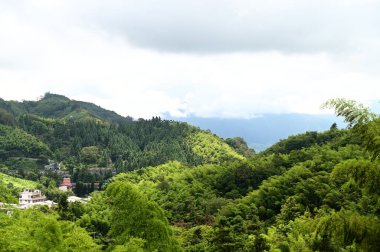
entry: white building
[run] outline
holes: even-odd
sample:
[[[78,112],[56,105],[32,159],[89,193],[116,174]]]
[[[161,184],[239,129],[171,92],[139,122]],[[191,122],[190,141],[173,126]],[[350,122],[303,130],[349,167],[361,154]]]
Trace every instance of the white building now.
[[[90,197],[88,198],[82,198],[75,196],[69,196],[67,201],[70,202],[75,202],[88,203],[89,199],[90,201]]]
[[[20,208],[26,208],[34,205],[41,204],[46,201],[46,197],[43,195],[42,194],[40,190],[30,189],[24,189],[24,191],[20,194],[19,201]]]

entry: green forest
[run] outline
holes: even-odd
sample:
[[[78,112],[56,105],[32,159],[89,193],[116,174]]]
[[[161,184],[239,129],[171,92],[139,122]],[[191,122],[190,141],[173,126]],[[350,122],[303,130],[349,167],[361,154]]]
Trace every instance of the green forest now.
[[[37,101],[7,101],[0,99],[0,202],[5,203],[0,211],[0,251],[163,251],[214,251],[380,251],[380,118],[366,107],[354,101],[343,99],[328,100],[323,107],[332,109],[347,122],[347,129],[338,129],[336,123],[322,133],[313,131],[291,136],[258,153],[248,147],[241,137],[223,139],[212,133],[181,122],[164,120],[158,117],[147,120],[121,116],[93,104],[71,100],[63,96],[49,93]],[[21,211],[6,204],[18,203],[18,195],[23,188],[38,188],[50,199],[58,203],[52,208],[41,206]],[[73,192],[63,192],[57,189],[63,178],[68,176],[77,184]],[[68,202],[67,197],[73,195],[92,198],[88,203]]]

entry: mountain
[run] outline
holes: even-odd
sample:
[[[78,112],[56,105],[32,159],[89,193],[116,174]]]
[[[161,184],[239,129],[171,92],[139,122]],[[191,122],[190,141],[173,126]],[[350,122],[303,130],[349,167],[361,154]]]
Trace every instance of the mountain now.
[[[60,162],[63,174],[72,176],[72,180],[81,186],[76,187],[79,191],[83,184],[94,189],[94,183],[102,183],[115,173],[129,171],[149,166],[156,166],[172,160],[177,160],[188,165],[197,165],[209,163],[219,163],[229,160],[244,160],[248,149],[244,141],[237,144],[233,141],[227,142],[216,135],[185,123],[166,120],[156,117],[149,120],[141,119],[137,120],[127,117],[123,117],[112,111],[106,110],[94,104],[73,100],[61,95],[47,93],[39,101],[0,101],[0,165],[6,166],[4,170],[23,178],[36,179],[45,173],[45,166],[52,162]],[[81,194],[88,193],[87,189],[76,193]]]
[[[5,101],[0,98],[0,107],[6,110],[15,116],[19,116],[23,114],[32,114],[48,118],[65,118],[84,119],[88,118],[99,119],[104,121],[117,122],[130,121],[133,119],[129,117],[123,117],[114,112],[102,108],[92,103],[80,101],[72,100],[62,95],[47,93],[38,101],[25,101],[21,102],[15,101]]]
[[[17,210],[1,203],[0,220],[0,247],[10,251],[38,250],[75,251],[270,251],[380,251],[380,171],[380,141],[380,119],[355,102],[336,99],[329,103],[354,126],[347,129],[340,129],[335,125],[322,132],[311,131],[286,138],[257,154],[250,151],[242,138],[222,139],[215,135],[184,123],[157,118],[117,123],[92,117],[78,118],[49,118],[34,114],[20,114],[15,116],[5,109],[0,110],[0,202],[17,203],[18,190],[25,186],[36,186],[58,205],[52,208],[40,207],[24,210]],[[69,194],[56,189],[62,173],[76,182],[75,194],[86,195],[97,189],[86,204],[66,201]],[[17,179],[1,173],[10,173],[18,177],[27,177],[40,183]],[[61,164],[52,163],[41,170],[48,158],[53,158]]]
[[[253,118],[248,119],[228,118],[205,118],[193,116],[185,117],[172,117],[166,114],[163,117],[167,119],[185,122],[199,127],[205,130],[210,130],[216,134],[224,138],[241,137],[247,142],[248,146],[258,151],[262,151],[278,141],[286,138],[291,135],[302,133],[308,131],[323,131],[328,130],[333,123],[337,123],[339,127],[345,127],[345,125],[341,119],[331,115],[290,114],[266,114]]]

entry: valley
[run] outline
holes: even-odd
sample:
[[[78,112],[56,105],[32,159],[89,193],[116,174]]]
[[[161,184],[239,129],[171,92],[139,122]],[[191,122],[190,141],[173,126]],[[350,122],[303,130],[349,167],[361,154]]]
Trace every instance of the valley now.
[[[0,247],[8,251],[47,251],[54,247],[58,251],[294,251],[376,251],[380,249],[379,160],[379,117],[368,109],[352,101],[342,99],[330,100],[324,106],[334,108],[350,127],[340,130],[335,123],[323,131],[310,131],[289,136],[258,152],[250,148],[242,137],[222,138],[212,132],[182,122],[154,117],[148,120],[121,116],[90,103],[75,101],[61,95],[47,93],[40,100],[19,102],[0,100],[0,201],[7,206],[0,211]],[[40,205],[21,210],[11,207],[18,203],[20,193],[27,188],[38,190],[49,200],[55,202],[52,206]],[[75,200],[75,196],[90,198],[85,201]],[[18,239],[23,243],[12,242]]]

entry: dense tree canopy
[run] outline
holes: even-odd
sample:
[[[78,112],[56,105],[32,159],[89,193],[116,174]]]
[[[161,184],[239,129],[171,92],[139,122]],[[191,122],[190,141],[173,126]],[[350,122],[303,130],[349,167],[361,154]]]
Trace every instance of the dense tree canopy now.
[[[5,204],[0,213],[0,247],[8,251],[48,251],[237,251],[380,251],[380,165],[379,156],[380,118],[365,107],[352,101],[338,99],[327,102],[325,106],[334,108],[338,114],[344,117],[349,127],[340,131],[335,125],[325,132],[308,132],[283,139],[263,152],[256,154],[247,147],[243,139],[236,138],[224,140],[210,133],[185,124],[156,118],[135,121],[121,118],[106,120],[85,105],[52,95],[47,95],[42,102],[21,103],[0,101],[0,107],[4,109],[0,129],[1,171],[21,177],[35,179],[38,183],[2,175],[0,183],[0,201],[7,203],[17,202],[17,194],[22,186],[41,188],[50,198],[54,198],[59,204],[51,210],[43,207],[22,211],[16,210]],[[67,202],[67,194],[57,192],[58,173],[46,168],[47,157],[60,161],[62,172],[68,173],[76,183],[75,192],[79,195],[91,194],[91,199],[87,204]],[[70,118],[75,111],[83,116]],[[13,115],[15,125],[8,122]],[[95,188],[101,191],[91,193]]]
[[[56,215],[44,213],[38,210],[29,210],[17,211],[15,210],[10,216],[0,212],[0,231],[2,235],[0,237],[0,247],[6,251],[90,251],[95,251],[99,249],[99,246],[94,243],[94,242],[85,230],[77,226],[73,223],[64,221],[58,221]]]

